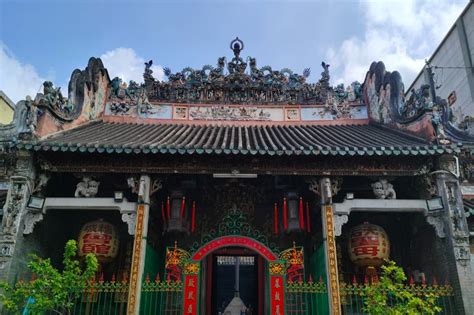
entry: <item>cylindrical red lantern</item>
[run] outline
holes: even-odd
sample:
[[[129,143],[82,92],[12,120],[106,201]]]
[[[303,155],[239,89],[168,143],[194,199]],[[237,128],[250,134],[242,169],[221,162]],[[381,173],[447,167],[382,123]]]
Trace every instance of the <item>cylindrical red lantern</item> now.
[[[194,233],[195,229],[195,220],[196,210],[196,206],[195,201],[193,201],[192,206],[191,224],[191,232]]]
[[[307,228],[307,232],[309,233],[311,232],[311,228],[310,213],[309,204],[310,203],[306,202],[306,218]]]
[[[278,223],[279,225],[278,218],[278,210],[277,203],[275,203],[274,206],[274,234],[277,235],[278,233]]]
[[[385,259],[388,259],[390,254],[390,243],[387,235],[384,229],[379,226],[365,222],[351,229],[348,249],[351,261],[356,265],[362,267],[378,267],[382,265]]]
[[[119,247],[119,236],[116,227],[110,223],[100,219],[86,224],[82,228],[79,235],[79,256],[82,257],[90,253],[95,254],[99,263],[106,263],[112,261],[117,256]]]
[[[164,204],[162,201],[161,208],[161,212],[163,224],[165,224],[167,219],[165,212],[164,205]]]
[[[182,198],[180,210],[180,218],[184,218],[185,202],[185,197],[183,196]]]
[[[303,201],[302,197],[300,197],[299,200],[299,225],[301,230],[304,231],[305,229],[304,218]]]

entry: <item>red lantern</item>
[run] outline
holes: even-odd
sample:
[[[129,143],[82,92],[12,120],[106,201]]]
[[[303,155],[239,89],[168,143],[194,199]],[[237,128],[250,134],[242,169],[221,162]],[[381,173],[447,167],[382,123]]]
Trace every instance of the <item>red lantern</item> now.
[[[100,264],[101,263],[106,263],[111,261],[118,255],[119,241],[118,233],[115,226],[101,219],[87,223],[82,228],[79,235],[79,256],[82,257],[90,253],[95,254]]]
[[[389,258],[390,252],[390,243],[387,235],[384,229],[379,226],[366,222],[353,228],[350,233],[350,239],[348,248],[351,261],[356,265],[362,267],[378,267],[383,264],[384,260]]]

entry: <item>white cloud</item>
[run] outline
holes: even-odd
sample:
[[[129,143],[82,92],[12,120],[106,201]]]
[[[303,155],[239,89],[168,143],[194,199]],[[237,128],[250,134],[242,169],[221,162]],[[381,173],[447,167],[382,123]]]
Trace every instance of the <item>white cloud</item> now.
[[[40,76],[32,65],[21,63],[9,50],[6,45],[0,42],[0,89],[15,103],[23,99],[28,95],[35,97],[36,93],[42,89],[42,84],[46,79]]]
[[[0,42],[0,89],[11,99],[16,103],[20,100],[24,99],[28,95],[35,97],[36,93],[41,92],[42,88],[42,83],[47,80],[52,80],[51,75],[44,77],[38,73],[33,65],[23,63],[17,59],[4,43]],[[111,77],[119,76],[125,81],[133,80],[137,82],[143,82],[144,63],[145,61],[142,57],[138,56],[134,50],[130,48],[117,48],[103,54],[101,57],[105,66],[108,70]],[[158,65],[153,65],[152,68],[154,77],[163,81],[164,75],[162,67]],[[67,91],[68,78],[63,85],[62,90]]]
[[[130,48],[125,48],[121,47],[107,52],[100,56],[111,77],[119,77],[126,82],[133,80],[137,82],[143,82],[144,64],[145,61],[142,57],[138,56],[134,50]],[[163,80],[164,74],[162,67],[158,65],[154,65],[150,68],[153,70],[153,76],[159,80]]]
[[[406,87],[411,83],[424,66],[424,60],[429,58],[462,11],[468,1],[457,0],[453,1],[413,0],[408,0],[400,2],[382,0],[374,1],[361,2],[360,9],[363,13],[365,22],[365,33],[362,38],[354,37],[347,39],[337,48],[332,47],[328,49],[326,55],[332,71],[334,83],[349,83],[356,80],[363,81],[372,61],[383,61],[389,71],[398,70],[401,74]]]

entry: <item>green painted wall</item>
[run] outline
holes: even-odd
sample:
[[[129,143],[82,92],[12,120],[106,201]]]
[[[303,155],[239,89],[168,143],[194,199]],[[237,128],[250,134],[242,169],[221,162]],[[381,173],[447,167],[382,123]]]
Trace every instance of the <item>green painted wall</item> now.
[[[321,245],[312,255],[310,259],[310,272],[315,282],[322,278],[327,285],[327,279],[325,259],[325,251],[324,244]],[[312,311],[313,314],[329,314],[329,302],[328,295],[319,294],[313,297],[312,305],[316,307]]]

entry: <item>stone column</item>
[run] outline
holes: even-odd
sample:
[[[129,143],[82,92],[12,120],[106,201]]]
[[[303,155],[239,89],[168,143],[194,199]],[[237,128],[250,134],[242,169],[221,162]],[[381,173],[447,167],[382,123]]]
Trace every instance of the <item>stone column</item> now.
[[[0,230],[0,280],[12,282],[19,269],[25,266],[24,260],[30,259],[25,254],[20,251],[22,239],[21,223],[25,214],[25,210],[32,188],[34,177],[34,170],[32,162],[32,156],[24,152],[17,152],[15,167],[9,181],[9,189],[5,205],[3,210],[4,212]]]
[[[337,191],[340,186],[340,181],[337,180],[332,183],[330,178],[323,178],[318,181],[313,179],[310,184],[310,190],[320,196],[321,200],[321,211],[323,227],[323,237],[325,252],[327,283],[330,314],[337,315],[341,314],[341,310],[339,286],[337,261],[335,232],[334,225],[334,218],[332,202],[332,195],[337,193]]]
[[[445,226],[445,231],[446,239],[445,244],[448,251],[445,257],[453,287],[455,291],[455,299],[458,314],[474,314],[474,279],[473,272],[470,265],[469,232],[463,206],[462,197],[458,179],[451,173],[445,170],[436,172],[436,182],[438,194],[443,200],[444,209],[442,215]],[[459,308],[462,304],[463,309]]]
[[[140,306],[141,289],[142,285],[146,251],[146,240],[148,229],[150,195],[150,175],[142,175],[139,181],[138,198],[138,202],[136,216],[135,234],[130,279],[127,312],[128,315],[138,315]]]

